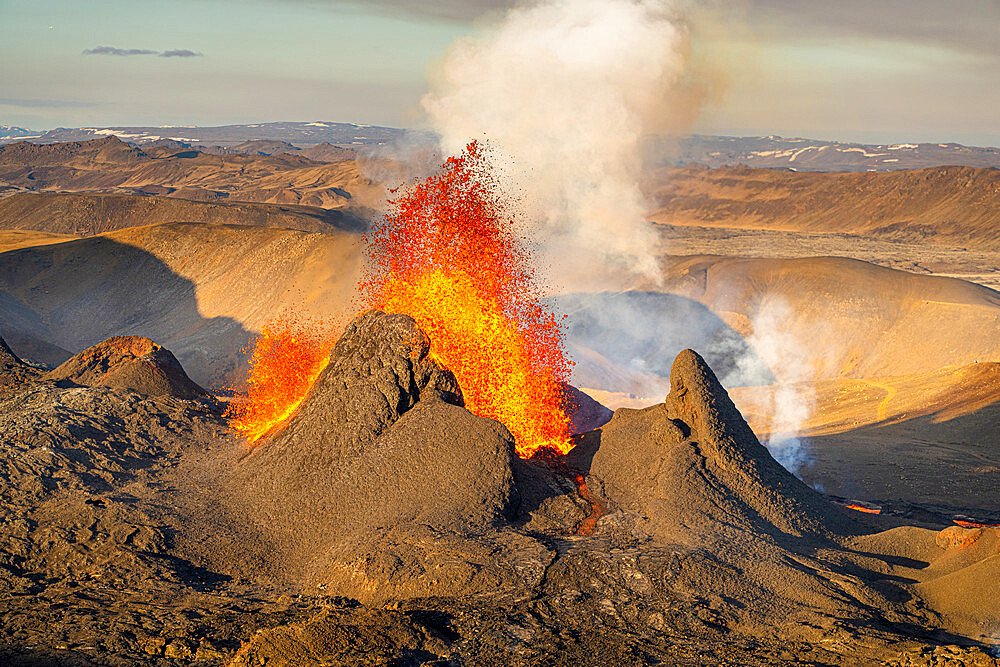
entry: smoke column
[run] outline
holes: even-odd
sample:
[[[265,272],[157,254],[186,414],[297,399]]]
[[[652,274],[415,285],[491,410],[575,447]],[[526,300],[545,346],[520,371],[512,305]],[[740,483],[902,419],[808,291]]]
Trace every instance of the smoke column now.
[[[457,41],[447,53],[440,80],[421,101],[447,154],[455,154],[471,139],[485,138],[494,153],[509,191],[515,194],[532,225],[529,236],[541,245],[543,266],[558,267],[559,282],[577,287],[624,288],[637,277],[660,282],[655,254],[659,243],[643,219],[648,209],[639,188],[640,140],[645,133],[666,129],[663,125],[679,115],[674,107],[692,96],[684,94],[689,38],[671,3],[661,0],[549,0],[513,8],[498,28]]]
[[[784,299],[777,297],[765,297],[751,318],[753,332],[746,339],[759,359],[746,358],[737,360],[743,375],[740,379],[742,384],[764,384],[763,378],[756,377],[751,365],[763,361],[776,379],[767,398],[766,412],[770,417],[767,439],[762,441],[774,458],[790,472],[797,474],[802,465],[808,460],[808,453],[800,435],[813,411],[815,397],[807,382],[814,379],[809,352],[786,323],[792,321],[791,307]]]

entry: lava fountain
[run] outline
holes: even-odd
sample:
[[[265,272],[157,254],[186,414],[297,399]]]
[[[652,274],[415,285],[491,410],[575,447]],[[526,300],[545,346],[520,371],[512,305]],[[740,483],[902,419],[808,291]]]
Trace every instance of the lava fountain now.
[[[327,365],[334,341],[322,323],[292,319],[276,319],[266,323],[244,352],[249,355],[249,373],[244,385],[234,389],[234,395],[225,413],[231,427],[245,436],[249,448],[253,448],[260,439],[274,430],[290,416],[304,399],[320,373]]]
[[[571,447],[561,385],[568,379],[571,364],[564,352],[563,331],[555,315],[541,303],[525,240],[516,234],[515,221],[504,205],[500,189],[482,145],[472,141],[459,156],[448,158],[440,172],[404,191],[395,191],[385,219],[368,233],[369,270],[361,289],[368,307],[410,315],[431,339],[430,355],[455,373],[470,412],[502,422],[515,438],[517,453],[526,458],[544,447],[565,454]]]

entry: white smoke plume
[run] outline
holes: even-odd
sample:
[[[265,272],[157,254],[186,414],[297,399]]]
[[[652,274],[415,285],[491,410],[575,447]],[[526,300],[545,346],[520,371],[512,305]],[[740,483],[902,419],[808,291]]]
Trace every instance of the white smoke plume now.
[[[564,285],[623,289],[637,276],[658,282],[657,238],[645,221],[647,206],[640,191],[640,141],[646,133],[663,130],[678,117],[677,105],[690,105],[691,96],[685,82],[689,57],[689,36],[675,3],[667,0],[546,0],[510,9],[500,27],[457,41],[448,51],[439,80],[421,102],[448,155],[457,153],[472,139],[487,139],[506,183],[519,200],[533,239],[541,245],[540,265],[552,267]]]
[[[752,332],[746,339],[757,356],[737,361],[741,367],[737,371],[741,385],[766,385],[764,378],[754,378],[755,368],[760,368],[761,360],[775,378],[763,407],[770,418],[767,436],[762,441],[777,461],[795,475],[808,459],[807,447],[801,435],[814,408],[815,398],[809,382],[815,378],[809,352],[788,324],[793,321],[791,306],[781,297],[765,296],[751,318]]]

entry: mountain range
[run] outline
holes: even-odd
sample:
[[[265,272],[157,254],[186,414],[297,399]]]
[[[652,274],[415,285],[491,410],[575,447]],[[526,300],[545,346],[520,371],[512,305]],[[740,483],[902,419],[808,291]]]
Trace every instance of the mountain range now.
[[[677,136],[649,136],[644,142],[644,156],[648,166],[679,166],[694,163],[710,167],[745,166],[796,171],[890,171],[938,166],[959,166],[1000,168],[1000,148],[967,146],[956,143],[917,143],[867,144],[800,138],[787,138],[774,135],[751,137],[702,135]],[[29,140],[35,143],[75,142],[115,136],[126,142],[141,146],[168,142],[179,148],[196,148],[202,152],[232,152],[271,155],[289,153],[326,161],[345,159],[342,149],[396,144],[402,141],[434,143],[434,135],[430,132],[361,124],[320,121],[222,125],[211,127],[187,126],[125,126],[66,128],[37,131],[0,125],[0,144]],[[309,150],[327,144],[330,148],[308,154]]]

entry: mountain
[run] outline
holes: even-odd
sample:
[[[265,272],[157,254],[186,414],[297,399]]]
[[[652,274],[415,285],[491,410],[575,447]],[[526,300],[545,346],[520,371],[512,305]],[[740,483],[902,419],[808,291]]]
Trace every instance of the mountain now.
[[[358,146],[389,143],[402,137],[407,132],[401,129],[359,124],[315,121],[311,122],[277,122],[206,127],[192,126],[128,126],[65,128],[58,128],[35,134],[33,138],[36,143],[51,143],[89,140],[111,136],[115,136],[136,144],[144,144],[166,139],[192,144],[205,145],[231,146],[254,140],[282,141],[304,146],[325,143],[349,146]],[[16,140],[18,135],[11,135],[10,140],[0,133],[0,142]]]
[[[0,146],[0,187],[12,191],[89,191],[165,195],[210,201],[229,200],[317,206],[332,208],[379,206],[385,197],[385,188],[363,175],[356,161],[320,163],[298,155],[256,155],[242,154],[214,155],[168,145],[143,148],[125,143],[113,136],[86,141],[51,144],[21,142]]]
[[[957,166],[941,166],[885,173],[800,173],[767,169],[737,168],[662,167],[645,174],[644,190],[654,206],[649,219],[666,225],[772,230],[832,234],[853,234],[892,240],[1000,249],[1000,170]]]
[[[925,143],[861,144],[775,136],[745,137],[693,135],[682,137],[657,137],[649,140],[646,147],[647,159],[657,166],[697,163],[711,168],[742,165],[753,167],[799,171],[888,171],[950,165],[977,167],[1000,167],[1000,147],[970,147],[955,143]]]
[[[651,167],[674,166],[696,163],[711,167],[744,166],[799,171],[889,171],[951,165],[978,167],[1000,167],[1000,148],[967,146],[956,143],[924,143],[866,144],[774,136],[744,137],[704,135],[654,136],[647,138],[644,147],[645,158]],[[37,143],[83,141],[115,135],[125,141],[143,146],[166,140],[210,150],[214,147],[231,148],[253,141],[282,142],[292,145],[288,152],[324,144],[352,148],[395,143],[403,139],[434,143],[434,135],[428,132],[361,124],[315,121],[311,122],[277,122],[206,127],[190,126],[127,126],[60,128],[44,131],[27,130],[0,126],[0,144],[28,138]],[[272,147],[262,152],[270,155],[283,152]],[[323,161],[314,154],[310,158]]]
[[[17,141],[27,139],[32,139],[40,137],[43,133],[39,131],[35,131],[15,126],[5,125],[0,125],[0,143],[12,141]]]
[[[105,193],[76,193],[22,192],[0,199],[0,229],[30,231],[79,236],[89,236],[125,228],[178,221],[275,227],[323,233],[346,229],[358,232],[367,226],[362,219],[341,210],[304,206],[241,202],[207,202],[168,197]]]

